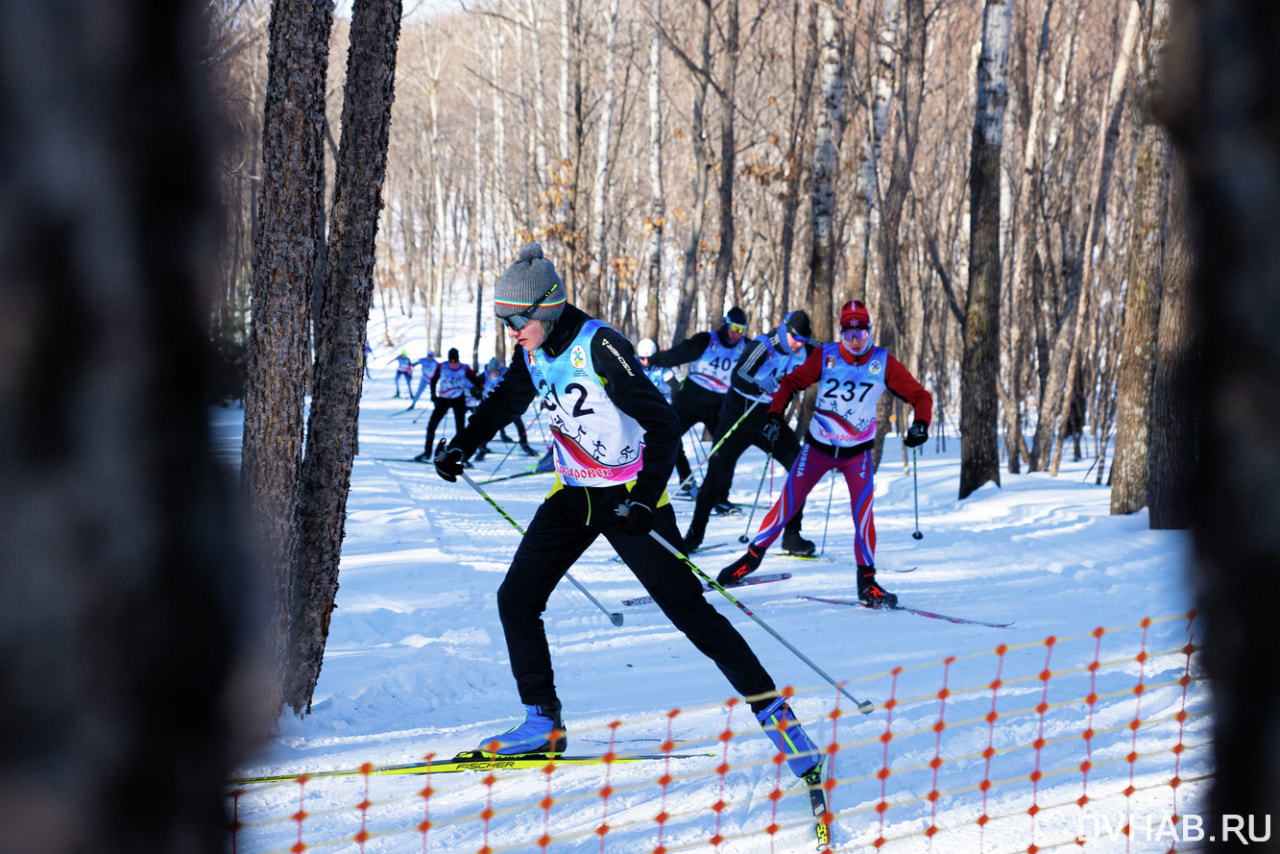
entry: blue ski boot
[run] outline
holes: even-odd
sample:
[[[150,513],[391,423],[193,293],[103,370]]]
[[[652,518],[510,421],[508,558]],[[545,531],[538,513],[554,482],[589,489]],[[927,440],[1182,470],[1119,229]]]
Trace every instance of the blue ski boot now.
[[[803,779],[810,772],[819,768],[823,758],[820,748],[812,742],[795,718],[794,714],[783,698],[778,696],[767,708],[756,714],[757,719],[772,742],[787,758],[788,765],[796,776]]]
[[[562,754],[567,746],[567,737],[561,715],[561,705],[558,700],[540,705],[525,705],[525,718],[522,723],[507,731],[482,741],[479,748],[481,753],[488,755],[516,755],[534,753],[552,756]]]

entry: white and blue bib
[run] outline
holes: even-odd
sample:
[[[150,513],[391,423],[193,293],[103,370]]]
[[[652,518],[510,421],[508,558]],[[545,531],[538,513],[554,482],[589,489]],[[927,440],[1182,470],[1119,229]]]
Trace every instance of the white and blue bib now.
[[[593,319],[585,322],[572,342],[559,356],[551,357],[541,348],[524,355],[531,379],[541,399],[541,408],[548,413],[552,432],[555,468],[562,483],[575,486],[601,486],[621,484],[634,480],[643,466],[643,428],[635,419],[619,410],[608,397],[595,367],[591,351],[592,340],[600,329],[609,327],[601,321]]]
[[[809,425],[809,435],[818,442],[837,447],[852,447],[874,439],[876,431],[876,405],[885,388],[888,352],[874,345],[864,365],[849,364],[839,352],[839,343],[824,344],[822,351],[822,371],[819,379],[814,413]]]

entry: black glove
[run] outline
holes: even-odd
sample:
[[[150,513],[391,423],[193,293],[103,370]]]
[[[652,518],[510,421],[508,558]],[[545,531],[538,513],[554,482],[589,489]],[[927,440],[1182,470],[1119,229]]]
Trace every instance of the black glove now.
[[[924,444],[928,438],[928,424],[924,421],[920,419],[916,419],[908,430],[904,443],[906,447],[913,448]]]
[[[465,456],[461,448],[452,445],[446,446],[445,440],[441,439],[436,446],[434,457],[434,463],[436,470],[440,477],[449,482],[456,482],[458,475],[462,474],[464,467],[463,463]]]
[[[645,504],[626,498],[619,502],[615,509],[616,514],[623,517],[622,527],[625,533],[635,536],[647,535],[653,528],[653,510]]]
[[[781,413],[770,412],[767,416],[765,425],[761,429],[762,437],[769,448],[771,453],[780,436],[783,425],[783,419]]]

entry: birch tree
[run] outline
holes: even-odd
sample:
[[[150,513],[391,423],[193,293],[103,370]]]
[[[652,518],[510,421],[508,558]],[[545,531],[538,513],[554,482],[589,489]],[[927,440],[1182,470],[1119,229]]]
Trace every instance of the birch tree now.
[[[963,334],[964,344],[961,377],[961,429],[962,437],[959,499],[963,499],[987,482],[1000,483],[998,436],[998,397],[1001,269],[1000,248],[1000,176],[1004,112],[1007,100],[1007,69],[1012,0],[986,0],[984,8],[982,46],[977,68],[976,105],[970,159],[970,206],[971,214],[969,282]]]
[[[1135,97],[1142,117],[1129,245],[1128,283],[1117,391],[1116,441],[1111,473],[1111,514],[1129,514],[1147,505],[1150,462],[1153,383],[1161,308],[1161,296],[1172,147],[1154,109],[1160,91],[1161,57],[1167,25],[1167,0],[1157,0],[1145,30],[1150,34],[1144,40],[1143,67]]]
[[[649,215],[645,221],[646,234],[645,267],[647,297],[644,336],[658,342],[660,333],[660,301],[662,286],[662,258],[666,219],[663,179],[663,146],[661,48],[662,0],[652,0],[651,12],[653,20],[650,27],[648,81],[648,119],[649,141],[648,166],[650,189]]]
[[[606,27],[606,42],[603,60],[605,77],[601,102],[601,113],[598,119],[595,169],[592,190],[591,268],[586,294],[578,296],[588,314],[594,317],[600,315],[608,268],[607,223],[606,211],[611,155],[611,136],[613,121],[619,10],[619,0],[612,0],[604,14]]]
[[[843,121],[845,81],[844,54],[844,36],[839,15],[841,3],[822,4],[820,15],[822,44],[820,54],[821,79],[815,145],[811,169],[811,243],[807,300],[813,325],[814,338],[829,340],[833,329],[833,293],[836,261],[835,207],[835,185],[838,162],[838,145]]]

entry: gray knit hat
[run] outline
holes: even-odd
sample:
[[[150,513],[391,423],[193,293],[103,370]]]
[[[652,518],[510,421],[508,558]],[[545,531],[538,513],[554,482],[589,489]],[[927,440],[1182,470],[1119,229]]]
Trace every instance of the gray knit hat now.
[[[499,318],[522,314],[536,320],[553,320],[559,317],[567,302],[564,286],[552,263],[544,257],[540,244],[532,241],[522,247],[515,262],[509,266],[500,278],[495,288],[494,299],[495,312]],[[528,315],[529,308],[536,304],[536,308]]]

